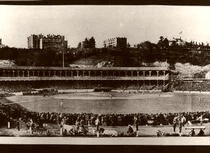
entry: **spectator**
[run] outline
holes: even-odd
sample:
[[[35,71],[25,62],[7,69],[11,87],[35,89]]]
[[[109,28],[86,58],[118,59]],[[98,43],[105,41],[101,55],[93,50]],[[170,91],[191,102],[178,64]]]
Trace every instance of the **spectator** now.
[[[77,130],[79,130],[80,122],[80,120],[78,116],[77,119],[75,123],[76,129]]]
[[[195,133],[194,129],[192,129],[189,134],[189,136],[195,136]]]
[[[204,132],[203,129],[199,129],[201,130],[199,131],[198,136],[204,136]]]
[[[20,131],[21,125],[21,118],[18,119],[17,127],[18,131]]]
[[[186,118],[182,115],[180,115],[178,119],[179,127],[179,133],[181,133],[182,132],[182,128],[184,125],[186,121]]]
[[[99,117],[98,115],[97,118],[95,121],[95,123],[97,131],[99,131],[100,122]]]
[[[32,119],[30,119],[29,122],[29,133],[32,134],[33,134],[33,126],[34,124]]]
[[[134,125],[136,129],[136,133],[138,130],[139,121],[137,116],[134,116]]]
[[[128,136],[134,136],[134,131],[131,125],[128,125],[128,129],[127,132]]]
[[[201,114],[198,118],[197,120],[200,121],[200,125],[204,124],[203,123],[203,114]]]
[[[176,127],[178,123],[178,116],[175,116],[173,120],[173,131],[176,132]]]

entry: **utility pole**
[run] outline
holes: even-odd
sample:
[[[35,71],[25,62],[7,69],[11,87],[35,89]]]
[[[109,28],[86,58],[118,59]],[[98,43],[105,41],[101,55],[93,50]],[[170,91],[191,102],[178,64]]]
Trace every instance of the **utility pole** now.
[[[65,66],[64,59],[65,61],[64,56],[64,50],[62,50],[62,65],[63,69]]]

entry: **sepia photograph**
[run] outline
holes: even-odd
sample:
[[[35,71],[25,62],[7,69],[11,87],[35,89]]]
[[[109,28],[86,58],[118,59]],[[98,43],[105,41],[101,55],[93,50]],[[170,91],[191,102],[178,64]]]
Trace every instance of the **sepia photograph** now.
[[[139,5],[135,6],[115,5],[30,5],[0,5],[0,144],[90,144],[145,145],[210,145],[210,6]]]

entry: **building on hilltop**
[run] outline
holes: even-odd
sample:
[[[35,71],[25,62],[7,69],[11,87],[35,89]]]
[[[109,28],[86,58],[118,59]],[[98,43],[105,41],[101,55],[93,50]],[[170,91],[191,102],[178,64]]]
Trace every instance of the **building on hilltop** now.
[[[118,48],[122,49],[127,47],[127,38],[123,37],[114,37],[116,38],[111,38],[104,41],[104,48]]]
[[[0,48],[4,48],[5,46],[6,45],[2,44],[2,39],[0,37]]]
[[[42,34],[38,35],[33,35],[35,34],[32,35],[28,37],[27,38],[28,44],[28,48],[31,49],[42,49],[42,41],[41,40],[44,36]]]
[[[66,41],[64,36],[58,35],[46,35],[48,36],[44,36],[42,39],[42,46],[43,48],[41,49],[52,50],[66,50],[68,45],[67,41]]]
[[[28,48],[31,49],[36,49],[53,50],[58,50],[56,51],[66,50],[68,45],[68,42],[66,41],[64,36],[58,35],[49,35],[45,36],[41,34],[39,35],[32,35],[28,37]]]

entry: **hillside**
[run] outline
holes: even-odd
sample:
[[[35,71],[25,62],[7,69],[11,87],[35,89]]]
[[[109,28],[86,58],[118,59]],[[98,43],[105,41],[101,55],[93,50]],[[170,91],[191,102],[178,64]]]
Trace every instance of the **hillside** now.
[[[114,50],[116,51],[108,50],[110,51],[96,52],[95,53],[90,55],[86,55],[85,57],[79,58],[76,60],[71,62],[71,64],[80,65],[86,65],[90,66],[105,65],[113,66],[126,67],[132,67],[139,66],[141,59],[140,61],[138,56],[137,58],[136,55],[126,50],[122,51],[120,51]]]

